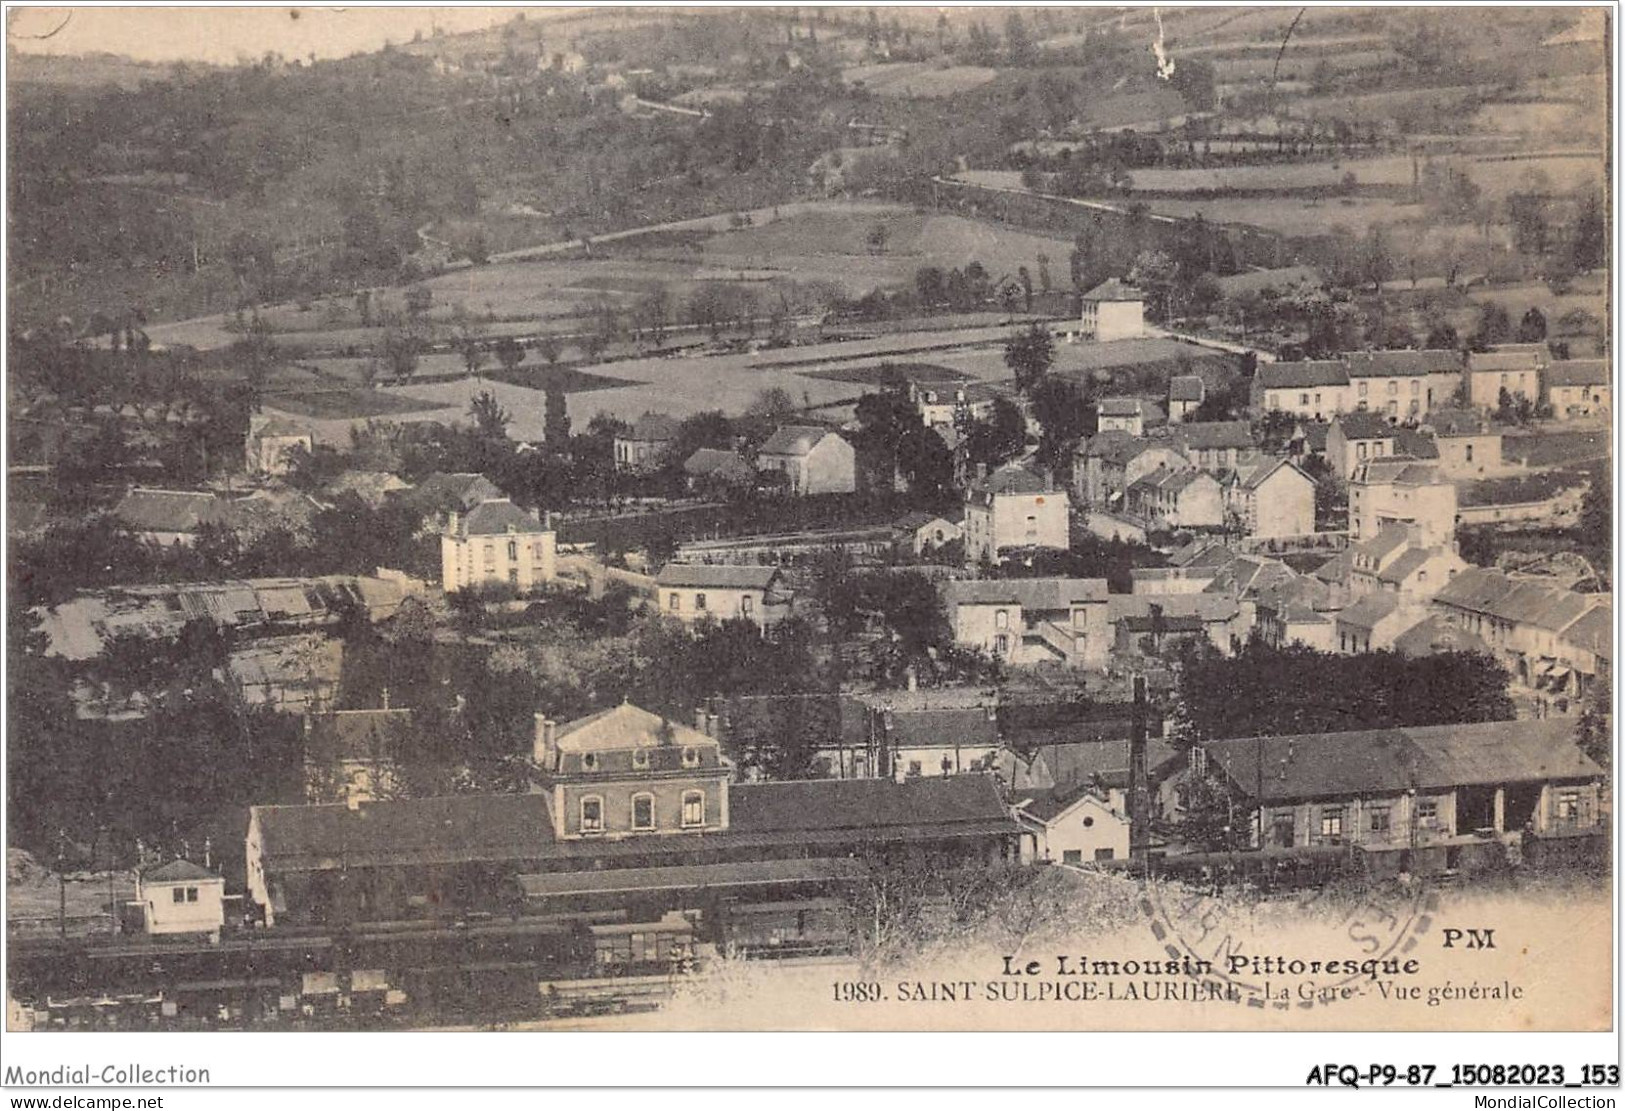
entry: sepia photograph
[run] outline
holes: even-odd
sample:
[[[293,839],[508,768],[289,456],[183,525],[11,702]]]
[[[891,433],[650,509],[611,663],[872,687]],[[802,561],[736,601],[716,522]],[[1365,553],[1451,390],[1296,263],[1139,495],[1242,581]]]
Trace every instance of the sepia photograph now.
[[[90,1034],[580,1031],[1610,1032],[1617,1029],[1612,747],[1614,6],[62,7],[6,7],[6,391],[5,1030],[73,1062]],[[1398,1084],[1618,1084],[1618,1062],[1512,1053]],[[7,1086],[220,1083],[98,1063],[82,1075],[11,1069]]]

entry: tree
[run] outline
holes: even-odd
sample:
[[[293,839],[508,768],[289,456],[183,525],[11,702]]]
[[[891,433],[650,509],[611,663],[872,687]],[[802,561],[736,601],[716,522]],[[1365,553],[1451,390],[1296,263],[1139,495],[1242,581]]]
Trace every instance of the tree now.
[[[974,421],[966,437],[965,448],[968,461],[972,464],[995,466],[1013,457],[1022,450],[1026,439],[1026,422],[1019,408],[1007,398],[1001,396],[994,399],[990,419]]]
[[[511,418],[509,414],[490,390],[483,390],[471,400],[469,414],[481,436],[494,440],[506,439],[506,430]]]
[[[1055,354],[1053,339],[1046,325],[1035,323],[1012,335],[1004,344],[1004,362],[1014,373],[1018,390],[1028,392],[1037,386],[1047,374],[1054,361]]]
[[[1380,293],[1383,284],[1392,277],[1394,269],[1393,261],[1385,234],[1380,226],[1372,225],[1367,233],[1361,256],[1361,268],[1364,279],[1372,283],[1373,291]]]
[[[407,312],[413,319],[421,319],[427,315],[433,303],[433,293],[428,287],[420,285],[410,287],[405,293],[404,300]]]
[[[526,353],[524,348],[513,336],[505,336],[495,345],[494,352],[499,363],[510,375],[525,361]]]
[[[548,387],[545,394],[544,439],[547,450],[550,454],[562,454],[568,449],[570,421],[567,412],[567,394],[561,387],[555,384]]]
[[[420,341],[415,333],[400,328],[389,328],[380,342],[379,356],[396,380],[404,382],[410,379],[418,367]]]
[[[1608,552],[1612,537],[1612,482],[1610,472],[1600,468],[1595,474],[1583,497],[1577,531],[1581,542],[1595,551]]]
[[[471,377],[476,376],[486,360],[486,351],[474,335],[467,335],[462,338],[460,345],[461,352],[467,374]]]
[[[1569,254],[1574,269],[1579,272],[1588,272],[1602,267],[1606,264],[1608,239],[1606,215],[1600,198],[1594,193],[1589,193],[1583,202],[1572,232]]]
[[[1082,389],[1072,382],[1060,378],[1046,377],[1032,391],[1032,410],[1042,429],[1039,455],[1045,466],[1054,471],[1062,471],[1069,463],[1071,449],[1088,430],[1092,415],[1091,407]]]
[[[1491,301],[1483,304],[1480,311],[1479,324],[1474,336],[1474,347],[1491,346],[1509,341],[1512,329],[1509,315],[1504,307],[1498,303]]]
[[[1611,691],[1611,676],[1604,670],[1592,682],[1582,699],[1582,711],[1577,723],[1576,740],[1582,751],[1605,770],[1610,769],[1613,745],[1611,723],[1612,698]]]
[[[1441,320],[1433,323],[1430,327],[1424,340],[1424,349],[1433,350],[1455,350],[1460,348],[1460,338],[1454,326],[1447,321]]]
[[[1518,343],[1536,343],[1543,342],[1547,336],[1547,322],[1544,316],[1537,307],[1531,307],[1521,319],[1518,331]]]

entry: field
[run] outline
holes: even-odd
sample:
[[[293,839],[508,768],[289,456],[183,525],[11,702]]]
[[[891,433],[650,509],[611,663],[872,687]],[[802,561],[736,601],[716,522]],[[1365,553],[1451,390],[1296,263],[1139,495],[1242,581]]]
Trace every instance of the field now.
[[[991,68],[975,66],[941,66],[916,62],[895,62],[852,67],[843,71],[842,78],[849,86],[860,86],[879,96],[899,98],[939,98],[977,88],[995,79],[999,72]]]
[[[1172,198],[1146,198],[1145,203],[1152,213],[1181,218],[1192,218],[1199,215],[1211,223],[1245,224],[1296,237],[1328,234],[1338,226],[1356,235],[1362,235],[1372,225],[1392,226],[1399,223],[1422,220],[1424,213],[1422,206],[1396,203],[1388,200],[1354,197],[1322,201],[1314,198],[1261,197],[1189,200]]]
[[[413,398],[374,391],[346,389],[337,389],[276,392],[267,396],[267,401],[283,412],[322,419],[387,417],[422,411],[429,407]]]

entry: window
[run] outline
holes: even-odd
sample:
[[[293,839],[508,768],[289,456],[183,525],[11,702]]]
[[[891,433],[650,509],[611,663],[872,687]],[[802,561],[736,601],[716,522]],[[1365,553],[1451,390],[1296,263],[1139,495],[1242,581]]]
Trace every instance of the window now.
[[[1358,385],[1358,396],[1365,399],[1368,395],[1369,382],[1361,381]]]
[[[1091,816],[1085,816],[1082,820],[1081,824],[1082,824],[1084,828],[1092,828],[1094,824],[1094,818]]]
[[[1413,379],[1410,384],[1410,392],[1413,397],[1420,397],[1421,381]]]
[[[1001,630],[1009,629],[1009,611],[1003,609],[996,611],[995,618],[995,628]]]
[[[705,593],[696,593],[695,598],[695,610],[704,612],[707,608],[707,602]]]
[[[1387,412],[1392,417],[1397,416],[1398,412],[1398,405],[1396,401],[1390,401],[1387,405]]]
[[[741,597],[741,614],[748,617],[752,615],[754,611],[754,596],[747,594]]]
[[[1107,847],[1102,848],[1097,848],[1094,853],[1094,859],[1097,861],[1109,861],[1115,859],[1115,853],[1114,849]]]
[[[1310,395],[1307,393],[1301,393],[1299,400],[1300,405],[1308,405],[1310,402]]]
[[[1026,534],[1028,538],[1036,538],[1037,530],[1036,516],[1029,514],[1026,518]]]
[[[580,802],[580,828],[583,833],[603,832],[602,798],[596,796],[588,796],[582,798]]]
[[[700,763],[700,756],[697,748],[691,746],[684,748],[682,755],[682,762],[684,767],[697,767]]]
[[[1417,818],[1419,822],[1428,823],[1436,822],[1438,818],[1438,800],[1433,798],[1418,799],[1416,806]]]
[[[690,827],[703,826],[705,819],[705,797],[703,791],[685,791],[682,797],[681,822],[684,827]]]
[[[1387,392],[1389,396],[1397,396],[1398,392],[1398,382],[1394,380],[1390,380],[1387,384]]]
[[[1371,832],[1377,834],[1387,834],[1391,828],[1391,810],[1387,807],[1374,807],[1369,812],[1369,827]]]
[[[517,561],[519,557],[518,552],[518,542],[515,540],[509,540],[507,557],[509,561]]]
[[[1465,446],[1465,461],[1471,464],[1474,460],[1474,449],[1473,445],[1469,444]]]
[[[1339,807],[1322,808],[1321,815],[1321,836],[1327,838],[1338,838],[1342,836],[1343,818],[1343,808]]]
[[[920,761],[910,761],[908,764],[907,776],[912,777],[919,777],[922,773],[922,765]]]
[[[940,767],[943,774],[952,774],[953,770],[953,762],[951,757],[944,757],[940,763]]]
[[[589,752],[583,755],[582,762],[584,770],[592,771],[598,769],[598,759],[595,753]]]
[[[1356,445],[1357,457],[1359,459],[1365,459],[1368,454],[1368,444],[1361,442]]]
[[[177,887],[172,890],[172,901],[177,904],[185,902],[185,892],[183,888]]]
[[[1009,650],[1009,637],[1005,634],[1000,634],[995,636],[994,641],[994,651],[999,654],[1007,654]]]
[[[1499,383],[1500,387],[1506,387],[1509,381],[1509,377],[1507,373],[1504,372],[1500,374]]]
[[[1082,864],[1082,854],[1081,850],[1063,850],[1062,858],[1062,862],[1068,864]]]
[[[654,810],[654,797],[649,794],[639,794],[632,797],[631,825],[634,830],[646,831],[655,829]]]
[[[1572,820],[1578,818],[1580,807],[1580,793],[1576,790],[1563,790],[1558,792],[1556,799],[1556,817],[1561,820]]]
[[[648,768],[649,764],[649,753],[647,749],[643,748],[636,748],[633,752],[632,762],[635,768],[644,769]]]
[[[676,593],[670,593],[668,601],[668,608],[670,612],[678,612],[680,609],[680,595]]]

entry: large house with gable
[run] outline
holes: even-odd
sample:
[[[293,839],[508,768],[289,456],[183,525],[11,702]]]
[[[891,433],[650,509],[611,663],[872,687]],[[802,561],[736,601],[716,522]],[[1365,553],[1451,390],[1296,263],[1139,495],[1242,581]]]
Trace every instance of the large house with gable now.
[[[861,859],[888,859],[891,867],[994,863],[1018,858],[1022,836],[990,775],[738,783],[718,740],[716,715],[699,712],[692,726],[626,703],[564,724],[537,714],[532,754],[534,784],[528,792],[310,806],[253,806],[245,844],[248,892],[270,927],[410,919],[459,920],[480,912],[552,914],[593,898],[636,907],[644,914],[681,910],[700,919],[715,909],[714,893],[740,897],[819,892],[862,878]]]

